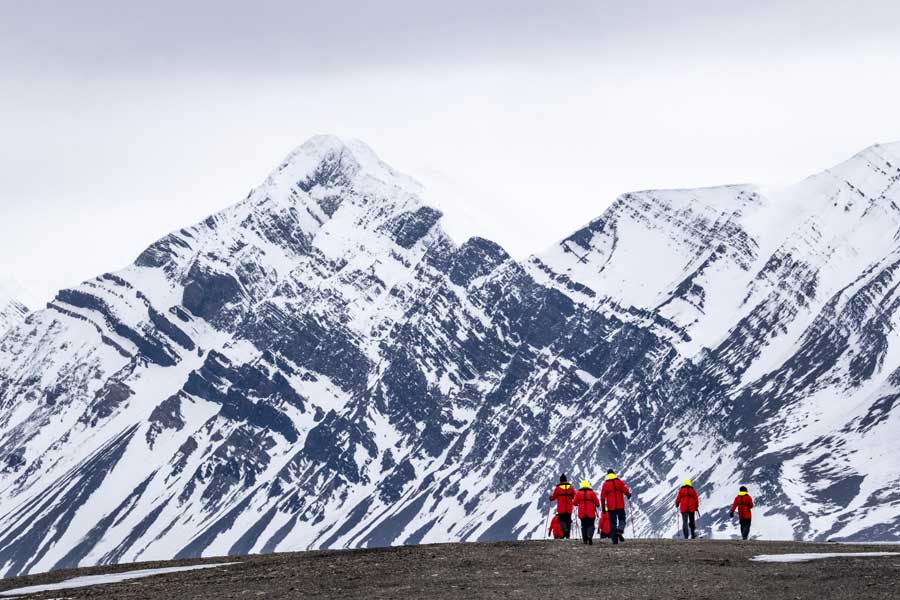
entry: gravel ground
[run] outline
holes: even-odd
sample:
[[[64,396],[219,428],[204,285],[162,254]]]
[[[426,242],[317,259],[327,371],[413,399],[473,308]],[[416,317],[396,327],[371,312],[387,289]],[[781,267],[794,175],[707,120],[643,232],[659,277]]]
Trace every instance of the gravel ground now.
[[[900,556],[869,558],[835,558],[803,563],[759,563],[748,560],[758,554],[825,552],[900,552],[900,546],[813,544],[793,542],[675,541],[633,540],[614,548],[608,541],[587,547],[576,541],[548,541],[426,545],[362,550],[291,553],[66,570],[0,581],[0,591],[19,587],[56,582],[76,576],[205,563],[240,561],[237,565],[146,578],[101,586],[35,594],[26,598],[83,598],[165,600],[251,598],[338,598],[349,600],[400,598],[459,599],[508,597],[513,598],[593,598],[691,600],[751,599],[755,600],[800,599],[900,599]]]

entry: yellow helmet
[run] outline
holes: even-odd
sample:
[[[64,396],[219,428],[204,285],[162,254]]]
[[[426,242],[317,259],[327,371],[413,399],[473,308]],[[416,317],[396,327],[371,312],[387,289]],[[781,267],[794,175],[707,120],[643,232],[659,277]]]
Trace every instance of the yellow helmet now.
[[[589,481],[585,479],[581,481],[580,486],[582,488],[590,488],[591,486]]]
[[[692,483],[690,479],[685,479],[684,481],[684,485],[687,486],[692,486]]]
[[[610,473],[606,475],[606,480],[612,480],[617,478],[617,475],[614,473]]]

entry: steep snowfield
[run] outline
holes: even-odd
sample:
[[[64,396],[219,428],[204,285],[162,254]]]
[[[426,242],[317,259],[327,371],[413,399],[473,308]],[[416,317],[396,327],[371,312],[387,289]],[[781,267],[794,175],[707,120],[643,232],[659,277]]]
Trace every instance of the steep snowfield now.
[[[522,266],[492,242],[474,237],[459,246],[440,230],[440,213],[423,202],[421,185],[388,167],[363,143],[318,135],[290,154],[245,200],[153,244],[128,268],[61,291],[48,307],[16,322],[0,340],[0,561],[5,575],[87,564],[293,549],[543,536],[549,483],[562,471],[597,481],[612,466],[635,488],[634,523],[640,535],[674,534],[673,499],[679,480],[691,475],[702,495],[703,525],[714,535],[731,535],[727,512],[738,484],[749,484],[757,502],[754,530],[769,537],[896,539],[900,536],[900,459],[892,438],[900,425],[900,349],[895,328],[900,250],[900,145],[874,146],[831,170],[779,190],[750,185],[624,194],[598,219]]]

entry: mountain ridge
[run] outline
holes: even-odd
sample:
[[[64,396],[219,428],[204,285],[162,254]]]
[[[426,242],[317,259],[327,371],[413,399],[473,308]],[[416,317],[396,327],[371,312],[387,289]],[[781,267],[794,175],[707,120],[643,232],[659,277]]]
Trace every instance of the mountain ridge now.
[[[61,291],[51,303],[0,337],[0,501],[0,564],[7,575],[88,564],[307,548],[356,547],[435,541],[540,537],[547,486],[562,470],[595,479],[617,467],[636,491],[633,524],[641,535],[660,535],[670,530],[669,487],[690,474],[701,490],[709,535],[726,536],[731,488],[749,482],[761,507],[756,525],[766,536],[865,539],[900,537],[900,482],[887,466],[900,457],[887,444],[900,419],[895,403],[900,343],[895,331],[900,169],[885,152],[861,152],[840,166],[774,192],[748,185],[625,193],[599,218],[527,261],[515,261],[499,244],[477,237],[456,244],[440,227],[441,213],[421,199],[419,183],[387,166],[363,143],[319,135],[291,152],[244,200],[152,244],[130,267]]]

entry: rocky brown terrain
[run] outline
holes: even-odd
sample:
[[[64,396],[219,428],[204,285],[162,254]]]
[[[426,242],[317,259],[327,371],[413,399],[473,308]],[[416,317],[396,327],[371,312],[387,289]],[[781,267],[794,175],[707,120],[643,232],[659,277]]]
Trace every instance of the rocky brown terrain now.
[[[167,600],[247,598],[445,599],[502,598],[580,598],[613,597],[621,599],[740,599],[769,600],[807,598],[848,600],[853,598],[896,599],[900,590],[900,556],[828,559],[797,563],[762,563],[749,560],[760,554],[828,552],[900,552],[900,546],[815,544],[796,542],[766,542],[635,540],[614,548],[608,542],[587,546],[568,540],[425,545],[359,550],[302,552],[66,570],[0,581],[0,592],[20,587],[57,582],[74,577],[139,569],[238,561],[232,566],[156,576],[114,584],[27,595],[27,599],[80,598]]]

